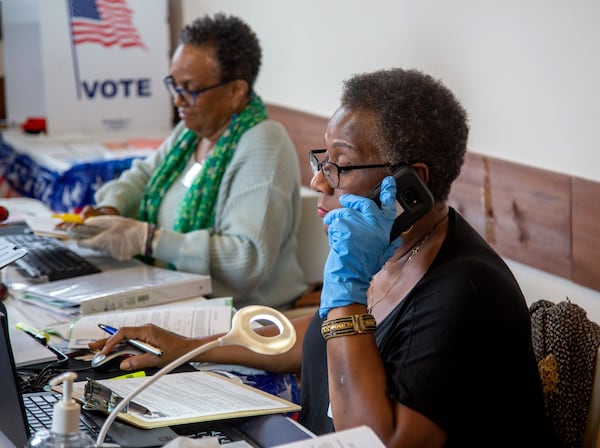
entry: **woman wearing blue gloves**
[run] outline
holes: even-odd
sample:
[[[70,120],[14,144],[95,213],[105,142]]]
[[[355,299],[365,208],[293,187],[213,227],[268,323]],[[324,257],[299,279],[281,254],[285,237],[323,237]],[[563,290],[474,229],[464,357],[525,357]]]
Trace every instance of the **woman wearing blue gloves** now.
[[[310,186],[319,193],[318,211],[327,229],[330,251],[325,268],[320,310],[315,316],[294,320],[299,342],[289,353],[264,357],[235,346],[208,351],[199,361],[244,364],[265,370],[302,373],[300,422],[318,434],[364,425],[370,426],[388,447],[511,447],[554,446],[551,430],[546,420],[540,380],[532,348],[529,313],[520,288],[505,263],[463,218],[446,203],[450,188],[460,171],[468,139],[467,116],[461,104],[443,84],[416,70],[392,69],[357,75],[345,82],[340,106],[329,121],[325,136],[326,149],[309,152],[314,175]],[[434,207],[396,238],[389,239],[396,216],[396,183],[390,175],[399,165],[410,165],[426,184],[434,197]],[[165,355],[161,358],[146,354],[130,358],[120,365],[125,370],[161,365],[207,341],[182,338],[153,326],[122,328],[114,337],[91,344],[107,353],[124,338],[138,338],[163,348]],[[381,182],[380,206],[365,196]],[[264,334],[276,334],[276,329],[265,328]]]

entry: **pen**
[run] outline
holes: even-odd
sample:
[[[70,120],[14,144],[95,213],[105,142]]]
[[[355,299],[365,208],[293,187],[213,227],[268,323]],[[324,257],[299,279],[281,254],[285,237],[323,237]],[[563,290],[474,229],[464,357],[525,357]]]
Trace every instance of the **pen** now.
[[[63,222],[79,224],[83,224],[85,222],[84,221],[80,215],[75,213],[54,213],[51,215],[54,219],[55,218],[61,219]]]
[[[45,333],[23,322],[19,322],[16,324],[16,328],[21,330],[33,337],[39,342],[44,345],[47,345],[50,339],[48,334]]]
[[[150,353],[156,356],[162,356],[163,352],[159,349],[151,345],[141,341],[134,339],[127,339],[126,342],[135,347],[145,352]],[[100,328],[108,334],[113,335],[117,332],[116,328],[100,323],[98,326]]]

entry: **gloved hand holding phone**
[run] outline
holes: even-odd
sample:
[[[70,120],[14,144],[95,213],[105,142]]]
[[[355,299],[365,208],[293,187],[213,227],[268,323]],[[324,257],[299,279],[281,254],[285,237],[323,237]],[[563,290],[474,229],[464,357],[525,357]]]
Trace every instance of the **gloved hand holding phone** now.
[[[371,199],[350,194],[340,196],[341,208],[332,210],[325,215],[323,221],[328,227],[328,235],[330,250],[324,268],[324,278],[319,313],[322,318],[326,318],[330,309],[355,303],[366,304],[368,290],[372,276],[381,269],[383,265],[401,244],[401,237],[390,242],[390,233],[396,217],[396,184],[393,177],[389,176],[382,181],[380,194],[381,208]]]

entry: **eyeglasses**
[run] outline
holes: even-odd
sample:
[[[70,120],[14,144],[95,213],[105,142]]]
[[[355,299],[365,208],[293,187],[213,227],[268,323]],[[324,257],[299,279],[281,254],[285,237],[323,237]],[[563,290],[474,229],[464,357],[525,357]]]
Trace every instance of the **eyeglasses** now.
[[[231,81],[222,81],[204,88],[193,91],[188,90],[184,88],[177,86],[172,75],[170,75],[165,77],[163,81],[167,89],[173,98],[174,100],[178,96],[182,97],[188,106],[195,106],[196,101],[198,96],[208,91],[228,83]]]
[[[393,165],[391,164],[350,165],[346,166],[340,166],[332,162],[326,161],[321,162],[317,159],[316,154],[322,154],[326,152],[326,149],[315,149],[313,150],[309,150],[309,160],[313,175],[317,174],[320,170],[322,172],[330,187],[335,189],[339,186],[340,178],[340,173],[353,170],[375,168],[389,167]]]

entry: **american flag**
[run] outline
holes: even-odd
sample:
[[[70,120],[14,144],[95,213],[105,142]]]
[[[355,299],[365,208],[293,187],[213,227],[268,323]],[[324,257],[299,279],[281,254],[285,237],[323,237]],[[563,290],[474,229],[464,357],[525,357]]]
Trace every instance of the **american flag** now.
[[[128,6],[126,0],[70,0],[70,9],[73,41],[75,45],[86,43],[100,44],[105,47],[109,47],[117,45],[122,48],[137,47],[146,48],[136,28],[133,24],[133,11]]]

